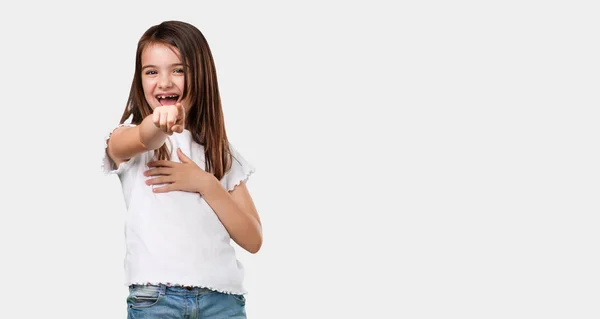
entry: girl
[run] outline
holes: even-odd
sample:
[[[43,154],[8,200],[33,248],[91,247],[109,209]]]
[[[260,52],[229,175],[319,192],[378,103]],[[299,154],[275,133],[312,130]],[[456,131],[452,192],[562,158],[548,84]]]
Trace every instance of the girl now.
[[[126,282],[129,287],[128,306],[128,318],[246,318],[243,281],[244,269],[236,257],[230,238],[250,253],[258,252],[262,244],[262,225],[251,196],[245,184],[254,169],[231,145],[226,136],[214,62],[208,44],[200,31],[190,24],[177,21],[166,21],[147,30],[138,42],[134,76],[127,104],[119,125],[107,135],[103,171],[117,174],[121,183],[126,206],[125,229],[126,246],[125,267]],[[124,124],[130,117],[132,122]]]

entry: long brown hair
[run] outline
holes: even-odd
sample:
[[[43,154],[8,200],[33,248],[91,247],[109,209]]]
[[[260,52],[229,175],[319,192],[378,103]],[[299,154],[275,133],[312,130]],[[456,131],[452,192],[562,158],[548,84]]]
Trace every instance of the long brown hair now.
[[[135,71],[126,107],[119,123],[123,123],[133,114],[132,124],[140,124],[144,118],[152,114],[152,110],[145,98],[142,85],[141,74],[142,69],[141,60],[142,52],[148,45],[157,43],[171,45],[179,50],[181,60],[184,65],[185,85],[182,100],[189,96],[190,108],[186,116],[185,128],[189,130],[195,142],[204,146],[206,163],[206,171],[212,173],[219,181],[231,167],[231,154],[225,128],[215,65],[208,43],[202,33],[193,25],[179,21],[165,21],[148,29],[142,36],[138,42],[135,63]],[[155,158],[162,159],[171,159],[165,143],[160,148],[154,151]]]

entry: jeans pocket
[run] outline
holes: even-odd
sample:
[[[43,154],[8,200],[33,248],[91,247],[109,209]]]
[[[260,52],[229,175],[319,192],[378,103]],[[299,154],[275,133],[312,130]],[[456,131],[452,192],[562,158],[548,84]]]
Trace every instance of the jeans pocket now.
[[[146,308],[151,307],[157,304],[161,297],[160,291],[158,287],[154,286],[135,286],[130,289],[130,293],[127,299],[127,301],[129,308]]]
[[[230,294],[232,298],[236,300],[240,305],[245,306],[246,300],[245,296],[244,295]]]

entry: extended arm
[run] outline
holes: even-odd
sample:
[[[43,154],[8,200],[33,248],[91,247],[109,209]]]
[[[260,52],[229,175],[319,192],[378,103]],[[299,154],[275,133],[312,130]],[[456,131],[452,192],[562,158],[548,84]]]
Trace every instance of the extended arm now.
[[[120,127],[113,132],[108,142],[107,153],[118,167],[121,163],[128,160],[138,154],[147,151],[159,148],[164,142],[168,135],[159,128],[154,125],[152,115],[145,117],[141,124],[133,127]]]
[[[184,129],[183,124],[185,120],[185,111],[180,102],[175,105],[170,105],[158,107],[138,125],[133,127],[122,127],[117,129],[112,133],[107,145],[107,153],[117,166],[121,163],[128,160],[138,154],[143,152],[157,149],[163,145],[167,136],[175,132],[181,133]]]

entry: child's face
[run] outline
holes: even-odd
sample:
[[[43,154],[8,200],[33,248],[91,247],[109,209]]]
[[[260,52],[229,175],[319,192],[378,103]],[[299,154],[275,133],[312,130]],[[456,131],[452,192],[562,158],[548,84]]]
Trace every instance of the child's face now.
[[[143,50],[141,59],[142,65],[142,72],[141,76],[143,89],[146,100],[153,110],[157,107],[163,105],[171,105],[182,101],[181,99],[185,85],[185,76],[183,66],[179,56],[179,52],[177,48],[163,44],[150,44]],[[187,113],[190,106],[183,102],[182,103]]]

